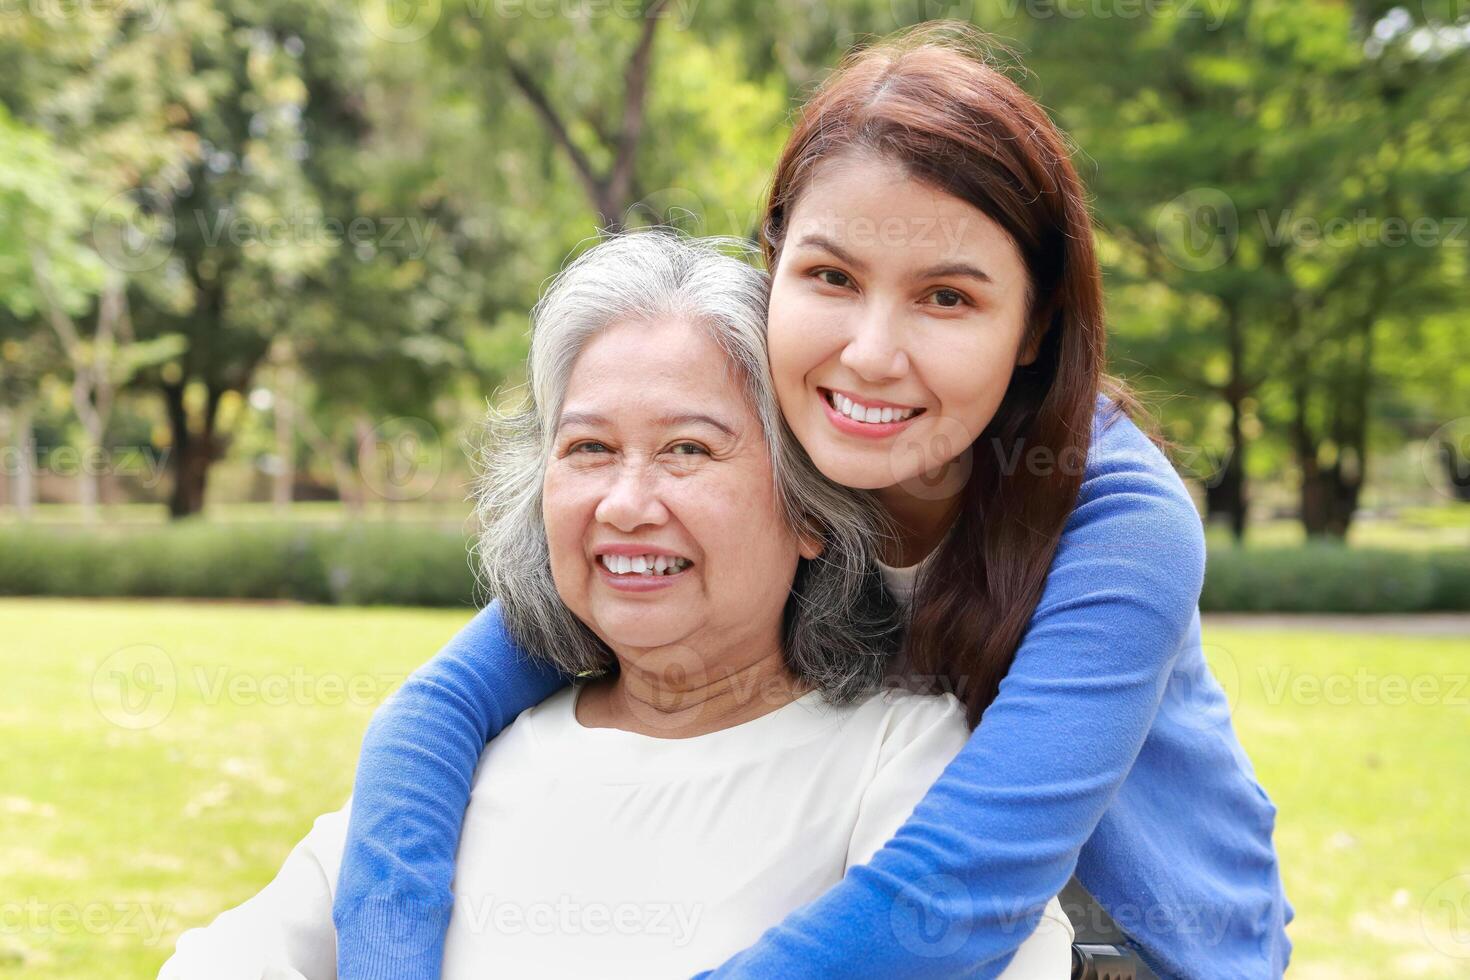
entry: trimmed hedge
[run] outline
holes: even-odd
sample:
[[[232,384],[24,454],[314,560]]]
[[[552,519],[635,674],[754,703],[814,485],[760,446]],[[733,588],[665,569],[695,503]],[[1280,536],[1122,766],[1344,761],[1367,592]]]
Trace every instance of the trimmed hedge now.
[[[126,528],[89,529],[36,526],[0,528],[0,594],[111,597],[185,597],[242,599],[288,599],[314,603],[466,606],[477,598],[467,536],[459,530],[413,524],[365,524],[319,525],[280,523],[227,524],[187,521],[176,524]]]
[[[388,522],[365,524],[218,523],[187,521],[176,524],[94,529],[37,525],[0,527],[0,595],[28,595],[288,599],[314,603],[466,606],[484,598],[477,590],[467,535],[457,529],[431,525]],[[1404,613],[1434,611],[1470,611],[1470,553],[1463,551],[1395,551],[1314,544],[1285,548],[1218,548],[1210,553],[1201,607],[1206,612]]]
[[[1425,551],[1351,548],[1329,544],[1310,544],[1291,548],[1222,548],[1210,552],[1200,608],[1209,612],[1402,613],[1445,611],[1470,611],[1470,553],[1459,551]]]

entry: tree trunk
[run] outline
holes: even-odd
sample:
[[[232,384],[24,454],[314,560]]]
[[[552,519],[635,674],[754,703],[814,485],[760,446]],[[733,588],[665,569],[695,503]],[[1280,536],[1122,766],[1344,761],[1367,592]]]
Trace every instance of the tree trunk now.
[[[383,484],[378,481],[382,478],[378,441],[371,422],[366,416],[356,415],[353,421],[355,453],[354,458],[356,466],[355,477],[363,504],[367,502],[370,492],[377,491]],[[378,502],[385,502],[391,498],[379,492],[375,495],[384,499]],[[389,465],[393,464],[390,453]]]
[[[355,450],[348,459],[340,450],[335,440],[322,431],[309,412],[303,412],[299,417],[302,435],[313,452],[319,457],[330,461],[338,496],[348,514],[354,518],[362,516],[364,493],[361,475],[355,465],[357,458]]]
[[[36,463],[33,421],[33,408],[29,403],[14,406],[10,413],[11,433],[14,440],[14,466],[10,480],[11,502],[20,520],[27,521],[31,518],[36,495],[35,484]]]
[[[294,399],[295,392],[294,373],[286,363],[278,363],[275,370],[275,386],[273,404],[275,415],[274,432],[278,467],[273,476],[272,504],[276,511],[283,512],[289,509],[293,497],[295,452]]]
[[[1470,454],[1464,451],[1467,440],[1456,440],[1449,438],[1441,438],[1436,449],[1445,471],[1447,482],[1454,499],[1464,503],[1470,503]]]
[[[1250,497],[1245,480],[1245,434],[1241,427],[1241,417],[1245,410],[1241,405],[1246,393],[1233,381],[1225,395],[1230,404],[1230,455],[1220,476],[1220,491],[1222,495],[1222,507],[1230,520],[1230,533],[1237,542],[1245,542],[1245,518],[1250,507]]]
[[[1326,509],[1323,497],[1323,484],[1318,457],[1317,441],[1307,416],[1310,389],[1305,380],[1299,377],[1292,387],[1293,411],[1291,430],[1291,440],[1300,475],[1300,518],[1308,537],[1320,537],[1326,533]]]
[[[639,39],[624,68],[623,110],[619,130],[609,141],[604,134],[602,141],[613,159],[605,172],[598,172],[588,154],[573,140],[569,127],[528,67],[507,56],[506,63],[512,82],[529,102],[553,141],[567,156],[603,226],[611,230],[621,230],[635,202],[637,154],[645,127],[647,96],[656,31],[668,0],[653,0],[644,11]]]
[[[1369,406],[1373,377],[1374,329],[1378,311],[1387,301],[1390,288],[1381,269],[1372,282],[1365,306],[1352,323],[1343,339],[1345,370],[1326,391],[1331,398],[1331,436],[1337,451],[1330,466],[1316,468],[1315,476],[1318,486],[1313,493],[1318,522],[1308,533],[1320,533],[1338,539],[1345,539],[1353,521],[1367,473],[1367,446]]]
[[[1210,516],[1223,516],[1228,522],[1232,535],[1237,542],[1243,541],[1246,529],[1248,509],[1244,468],[1245,445],[1238,432],[1236,425],[1232,424],[1231,453],[1214,475],[1206,489],[1206,507]]]
[[[1219,514],[1227,517],[1232,535],[1237,542],[1242,542],[1246,532],[1249,502],[1246,468],[1247,443],[1243,431],[1244,401],[1253,386],[1245,374],[1244,339],[1239,306],[1233,302],[1228,305],[1225,323],[1230,374],[1221,393],[1230,408],[1230,454],[1213,476],[1211,483],[1206,489],[1206,508],[1210,517]]]
[[[191,430],[184,398],[185,383],[163,385],[164,398],[173,440],[173,452],[168,456],[174,479],[169,505],[170,517],[178,519],[203,512],[208,470],[217,457],[214,428],[217,411],[223,390],[206,385],[206,402],[199,432]]]
[[[100,475],[93,467],[98,460],[103,446],[99,432],[94,431],[92,418],[84,417],[80,450],[81,460],[77,474],[78,498],[84,523],[93,524],[98,520],[98,507],[100,500]]]
[[[1306,419],[1308,392],[1306,385],[1300,383],[1293,388],[1296,405],[1292,429],[1293,444],[1301,475],[1301,519],[1308,536],[1344,539],[1350,529],[1366,476],[1366,391],[1359,390],[1348,396],[1339,391],[1338,397],[1348,399],[1350,404],[1339,403],[1333,407],[1338,417],[1333,427],[1337,453],[1330,464],[1322,464],[1320,441]]]

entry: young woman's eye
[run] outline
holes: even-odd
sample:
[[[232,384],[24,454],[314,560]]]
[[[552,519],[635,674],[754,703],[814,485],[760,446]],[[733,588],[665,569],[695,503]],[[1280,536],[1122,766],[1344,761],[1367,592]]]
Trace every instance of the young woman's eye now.
[[[847,274],[839,270],[828,268],[821,268],[813,274],[818,280],[828,285],[840,288],[845,288],[851,285],[851,279]]]
[[[929,293],[929,298],[938,306],[946,308],[953,308],[968,304],[968,299],[959,291],[949,288],[939,288]]]

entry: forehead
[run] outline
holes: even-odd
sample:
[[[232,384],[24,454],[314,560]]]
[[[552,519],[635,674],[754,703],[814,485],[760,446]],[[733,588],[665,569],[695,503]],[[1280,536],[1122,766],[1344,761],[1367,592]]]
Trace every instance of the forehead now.
[[[587,343],[574,363],[568,382],[564,409],[599,407],[605,412],[639,406],[687,409],[697,405],[718,409],[733,420],[743,421],[753,417],[747,402],[742,373],[704,327],[679,319],[664,318],[621,322],[608,327]]]
[[[881,256],[885,268],[925,267],[964,257],[985,257],[992,267],[1001,262],[1008,269],[1023,269],[1022,259],[1008,233],[997,222],[971,203],[912,176],[898,163],[868,151],[853,151],[820,163],[797,200],[791,214],[785,239],[786,249],[800,248],[805,240],[823,239],[859,256]]]

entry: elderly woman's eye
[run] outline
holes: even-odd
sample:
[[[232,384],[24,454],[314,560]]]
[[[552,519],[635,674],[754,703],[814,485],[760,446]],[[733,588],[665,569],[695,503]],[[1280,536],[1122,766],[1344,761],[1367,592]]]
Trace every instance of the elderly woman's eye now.
[[[709,455],[709,451],[700,444],[693,442],[679,442],[670,447],[670,451],[676,455]]]
[[[584,441],[573,444],[568,450],[569,453],[606,453],[610,451],[606,445],[600,442],[594,441]]]

